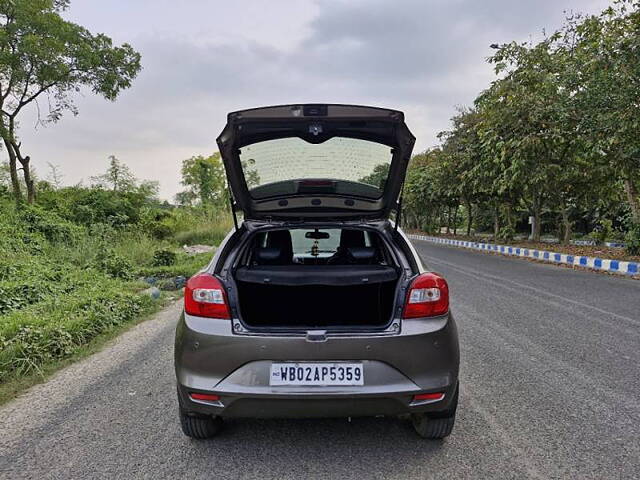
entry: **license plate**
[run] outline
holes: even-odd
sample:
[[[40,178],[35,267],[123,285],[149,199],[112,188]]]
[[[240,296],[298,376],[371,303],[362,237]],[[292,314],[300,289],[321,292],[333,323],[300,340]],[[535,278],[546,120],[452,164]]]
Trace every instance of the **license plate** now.
[[[364,385],[364,372],[362,363],[272,363],[270,373],[270,386],[277,386],[360,386]]]

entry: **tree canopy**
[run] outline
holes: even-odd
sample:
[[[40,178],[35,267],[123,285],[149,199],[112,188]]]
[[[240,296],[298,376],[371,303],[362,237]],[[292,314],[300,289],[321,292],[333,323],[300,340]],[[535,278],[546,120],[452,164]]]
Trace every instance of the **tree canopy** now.
[[[228,195],[226,185],[225,174],[221,159],[220,154],[217,152],[207,157],[200,155],[192,157],[183,161],[181,170],[182,176],[182,185],[186,187],[185,191],[179,193],[176,197],[177,203],[184,205],[200,204],[204,206],[221,205],[228,200]]]
[[[452,129],[439,135],[442,145],[414,158],[407,175],[406,204],[413,227],[439,230],[443,225],[449,228],[457,223],[459,209],[466,210],[469,234],[473,223],[481,230],[491,224],[496,238],[511,238],[517,229],[526,231],[526,217],[534,217],[533,240],[539,240],[543,229],[552,230],[567,243],[577,223],[583,229],[595,229],[611,224],[620,231],[638,232],[640,222],[640,64],[640,2],[636,0],[617,0],[601,14],[589,16],[575,15],[568,17],[563,27],[537,44],[515,42],[491,46],[497,50],[488,60],[494,67],[496,78],[476,99],[472,107],[461,110],[452,120]]]
[[[129,45],[114,46],[112,40],[104,34],[93,34],[83,27],[64,19],[61,15],[69,4],[69,0],[0,0],[0,133],[9,158],[9,166],[13,192],[19,202],[23,196],[17,168],[22,167],[28,202],[32,203],[35,198],[35,184],[31,174],[30,156],[24,154],[18,135],[18,121],[25,108],[45,97],[44,108],[38,108],[39,123],[58,122],[65,112],[77,113],[72,97],[84,87],[109,100],[115,100],[121,91],[129,87],[141,68],[139,54]]]

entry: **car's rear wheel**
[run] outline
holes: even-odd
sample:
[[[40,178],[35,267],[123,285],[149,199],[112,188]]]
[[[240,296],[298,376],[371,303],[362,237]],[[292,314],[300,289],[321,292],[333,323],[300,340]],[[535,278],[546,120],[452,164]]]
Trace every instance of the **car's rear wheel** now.
[[[451,434],[455,421],[455,415],[449,417],[435,418],[430,418],[425,414],[414,414],[412,417],[412,421],[414,429],[422,438],[429,439],[443,439]]]
[[[458,385],[454,394],[454,398],[452,403],[448,410],[444,412],[413,414],[411,418],[413,426],[417,434],[426,439],[442,439],[450,435],[454,427],[458,400]]]
[[[183,402],[179,390],[178,393],[179,414],[182,431],[187,436],[196,439],[206,439],[214,437],[219,432],[222,427],[222,418],[214,416],[210,416],[192,413],[187,411],[183,408]]]
[[[214,437],[219,432],[222,427],[222,420],[220,417],[204,416],[190,414],[185,412],[180,409],[180,418],[182,431],[185,435],[195,439],[206,439]]]

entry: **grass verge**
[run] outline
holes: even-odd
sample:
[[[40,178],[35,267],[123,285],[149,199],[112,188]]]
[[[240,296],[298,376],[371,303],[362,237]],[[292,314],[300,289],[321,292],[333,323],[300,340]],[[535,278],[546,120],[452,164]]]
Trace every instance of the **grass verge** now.
[[[0,405],[7,403],[32,386],[43,383],[54,374],[65,367],[77,361],[85,358],[99,351],[114,339],[135,326],[149,319],[159,311],[181,297],[181,292],[168,292],[163,294],[160,300],[154,303],[142,314],[131,321],[111,328],[103,332],[85,344],[77,346],[75,350],[66,357],[52,360],[42,365],[37,372],[25,375],[15,375],[0,383]]]

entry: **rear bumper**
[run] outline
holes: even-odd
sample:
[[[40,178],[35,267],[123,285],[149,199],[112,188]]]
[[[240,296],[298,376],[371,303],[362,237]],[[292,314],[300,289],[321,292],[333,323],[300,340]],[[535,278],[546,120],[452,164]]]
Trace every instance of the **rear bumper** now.
[[[310,342],[303,336],[254,336],[233,334],[230,320],[217,320],[183,315],[178,323],[175,351],[175,361],[179,400],[187,412],[235,417],[317,417],[393,415],[409,413],[447,410],[453,398],[458,377],[459,357],[457,333],[454,320],[450,315],[437,318],[404,320],[399,334],[380,336],[329,336],[325,342]],[[269,385],[269,370],[272,361],[308,361],[319,362],[360,361],[364,363],[365,385],[357,387],[273,387]],[[435,402],[411,402],[416,393],[445,392],[445,399]],[[194,401],[189,396],[190,392],[218,394],[220,398],[217,402]]]

